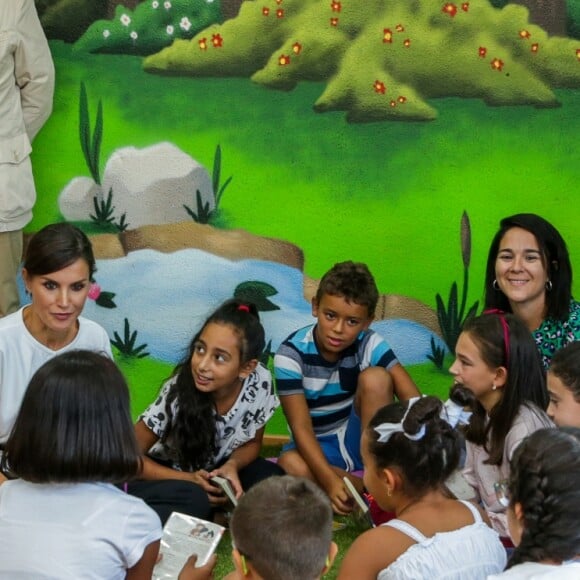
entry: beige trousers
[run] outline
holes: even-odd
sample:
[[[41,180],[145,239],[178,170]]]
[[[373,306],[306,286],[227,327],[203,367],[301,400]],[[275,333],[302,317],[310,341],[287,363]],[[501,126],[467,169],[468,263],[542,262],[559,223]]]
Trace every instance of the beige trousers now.
[[[23,234],[21,229],[16,231],[0,232],[0,318],[17,310],[20,305],[16,282],[16,277],[22,257],[23,241]]]

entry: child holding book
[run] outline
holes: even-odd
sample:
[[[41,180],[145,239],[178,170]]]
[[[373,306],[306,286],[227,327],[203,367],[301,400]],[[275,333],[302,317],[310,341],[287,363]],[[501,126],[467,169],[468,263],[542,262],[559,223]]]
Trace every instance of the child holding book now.
[[[505,508],[497,499],[494,485],[509,476],[509,463],[515,450],[523,439],[538,429],[554,425],[543,410],[547,407],[547,393],[540,358],[533,338],[524,324],[514,315],[496,311],[470,319],[465,324],[456,346],[456,358],[450,370],[456,380],[450,396],[458,404],[471,406],[473,414],[465,432],[467,451],[464,474],[489,516],[493,526],[503,538],[508,536]]]
[[[117,579],[150,579],[158,552],[161,527],[158,515],[142,501],[124,493],[115,485],[134,477],[139,471],[141,461],[130,414],[128,388],[120,371],[108,357],[90,351],[74,350],[53,357],[34,374],[24,396],[22,405],[1,460],[3,469],[14,478],[0,485],[0,578]]]
[[[158,398],[141,416],[136,426],[136,437],[145,456],[141,475],[142,481],[129,484],[129,492],[141,497],[156,509],[164,522],[173,510],[210,520],[210,507],[224,506],[228,500],[219,487],[210,480],[214,476],[221,476],[229,481],[237,497],[259,480],[284,473],[279,467],[259,456],[265,425],[279,404],[274,392],[270,373],[258,360],[265,347],[264,330],[260,322],[257,310],[253,304],[234,299],[226,302],[210,315],[191,342],[186,356],[175,369],[173,375],[162,387]]]
[[[517,580],[532,579],[575,580],[580,578],[580,482],[580,429],[568,427],[560,429],[545,429],[537,431],[527,438],[515,452],[512,460],[508,488],[509,503],[508,518],[511,535],[516,546],[510,558],[506,571],[489,579],[503,578]]]
[[[357,538],[345,556],[338,576],[339,580],[414,580],[422,578],[445,578],[449,580],[484,580],[488,575],[503,570],[507,556],[497,534],[488,526],[478,508],[469,502],[451,499],[444,489],[444,484],[457,467],[461,449],[460,437],[449,422],[451,416],[437,397],[412,398],[408,403],[395,403],[380,409],[372,419],[363,434],[361,447],[365,469],[364,480],[366,487],[383,510],[395,512],[396,518],[366,532]]]
[[[547,374],[547,380],[550,403],[547,411],[552,420],[560,427],[580,427],[580,342],[574,342],[557,351],[553,358]]]
[[[323,276],[312,304],[312,312],[317,322],[293,333],[282,343],[274,359],[278,394],[292,434],[291,442],[284,447],[279,462],[286,472],[311,479],[319,484],[329,496],[335,511],[340,514],[351,512],[352,506],[342,476],[362,468],[360,449],[361,431],[378,408],[393,401],[394,397],[404,401],[419,394],[417,388],[384,339],[370,329],[378,299],[378,291],[374,280],[366,265],[349,261],[337,264]],[[362,487],[361,479],[352,477],[355,486]]]
[[[230,526],[233,544],[232,555],[236,571],[227,576],[225,580],[316,580],[329,570],[337,552],[337,546],[332,540],[332,527],[333,515],[329,499],[312,481],[287,475],[262,481],[245,494],[234,511]]]

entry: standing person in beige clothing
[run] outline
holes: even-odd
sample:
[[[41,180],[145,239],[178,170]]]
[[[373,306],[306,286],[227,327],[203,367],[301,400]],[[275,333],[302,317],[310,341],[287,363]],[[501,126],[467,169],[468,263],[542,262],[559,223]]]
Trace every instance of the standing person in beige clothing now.
[[[30,158],[32,141],[51,113],[54,88],[54,68],[48,44],[39,20],[33,0],[1,0],[0,5],[0,318],[18,309],[19,302],[16,284],[16,276],[22,253],[23,238],[22,230],[32,217],[32,209],[36,199],[36,194]]]

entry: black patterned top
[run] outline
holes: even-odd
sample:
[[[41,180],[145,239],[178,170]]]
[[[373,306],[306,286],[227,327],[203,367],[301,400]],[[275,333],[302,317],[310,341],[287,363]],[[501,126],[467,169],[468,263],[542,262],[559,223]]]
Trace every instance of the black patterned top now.
[[[543,321],[541,325],[533,333],[538,348],[541,355],[543,365],[545,370],[548,370],[552,358],[557,350],[562,348],[572,342],[580,340],[580,303],[571,299],[570,305],[569,318],[564,321],[556,320],[549,318]]]
[[[279,401],[274,392],[270,371],[259,363],[255,370],[246,378],[236,401],[228,412],[224,415],[216,415],[216,454],[211,464],[204,467],[209,470],[213,468],[225,459],[237,448],[251,440],[255,437],[257,431],[262,428],[271,417],[279,405]],[[166,400],[171,386],[176,379],[172,378],[163,385],[156,401],[147,408],[140,417],[159,439],[148,452],[149,456],[164,461],[170,461],[174,469],[182,470],[180,466],[175,460],[176,453],[172,446],[171,436],[163,444],[161,440],[169,425],[166,410]],[[172,411],[175,418],[177,409],[177,403],[175,399],[172,403]]]

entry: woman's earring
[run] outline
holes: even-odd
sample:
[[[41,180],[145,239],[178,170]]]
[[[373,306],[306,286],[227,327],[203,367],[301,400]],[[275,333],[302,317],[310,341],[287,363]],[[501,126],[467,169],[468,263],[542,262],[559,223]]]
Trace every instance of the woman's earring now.
[[[387,487],[387,496],[390,497],[392,496],[392,491],[390,487]]]
[[[498,390],[497,389],[497,385],[494,384],[496,383],[492,384],[492,391]]]
[[[492,283],[492,286],[494,290],[498,291],[500,290],[499,285],[497,281],[497,279],[494,279]]]
[[[552,290],[553,286],[552,281],[548,279],[545,284],[546,291],[550,292]]]

